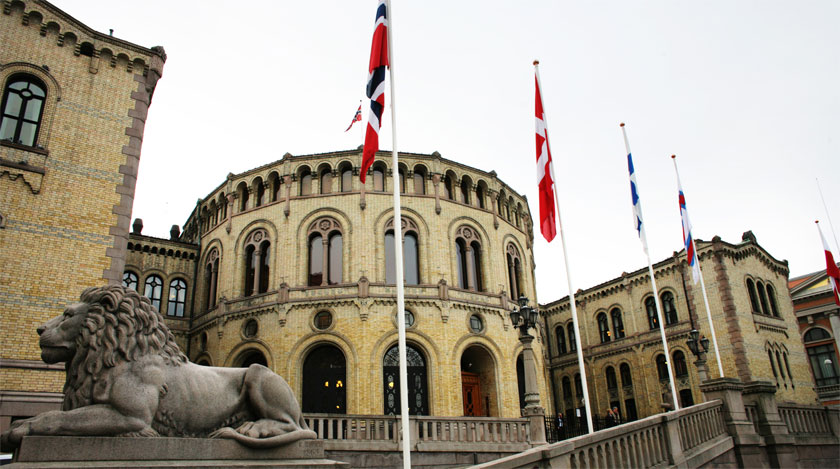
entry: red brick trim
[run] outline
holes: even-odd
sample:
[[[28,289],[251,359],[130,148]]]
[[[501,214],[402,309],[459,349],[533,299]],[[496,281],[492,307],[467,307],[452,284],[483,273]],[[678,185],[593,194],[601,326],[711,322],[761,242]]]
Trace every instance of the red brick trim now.
[[[736,371],[740,380],[743,382],[751,381],[751,372],[746,354],[743,335],[738,322],[737,313],[730,283],[724,262],[722,250],[715,248],[714,255],[714,270],[726,323],[728,338],[732,346],[735,358]]]
[[[122,153],[125,157],[125,163],[119,167],[119,171],[123,176],[123,182],[115,188],[115,192],[121,195],[119,203],[113,206],[112,212],[116,217],[116,225],[111,227],[109,231],[113,238],[113,247],[106,249],[106,256],[110,258],[110,266],[103,271],[103,278],[110,284],[120,284],[125,265],[126,251],[129,236],[130,220],[133,204],[143,137],[146,119],[156,84],[162,75],[165,54],[150,56],[151,62],[148,71],[145,75],[140,73],[134,75],[134,79],[137,83],[137,90],[131,93],[131,97],[134,101],[134,108],[128,110],[127,114],[133,124],[125,129],[125,135],[129,136],[128,145],[123,146]]]

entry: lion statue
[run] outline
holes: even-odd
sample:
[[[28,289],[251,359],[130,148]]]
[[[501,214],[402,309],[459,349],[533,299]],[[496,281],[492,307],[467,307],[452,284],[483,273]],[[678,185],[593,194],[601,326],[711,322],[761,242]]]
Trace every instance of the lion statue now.
[[[255,364],[247,368],[204,367],[191,363],[180,350],[162,317],[147,298],[121,285],[85,289],[78,303],[68,306],[63,314],[48,321],[37,329],[43,360],[48,363],[66,362],[66,377],[62,410],[46,412],[29,419],[17,421],[2,436],[3,448],[16,447],[25,435],[206,437],[230,438],[250,447],[273,447],[317,436],[306,425],[296,398],[283,378],[263,366]]]

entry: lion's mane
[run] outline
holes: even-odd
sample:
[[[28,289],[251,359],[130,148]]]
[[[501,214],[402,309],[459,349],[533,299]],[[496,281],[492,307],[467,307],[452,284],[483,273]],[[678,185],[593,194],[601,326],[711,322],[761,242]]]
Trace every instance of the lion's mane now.
[[[162,357],[170,366],[179,366],[187,361],[161,315],[152,305],[149,299],[128,288],[113,285],[102,287],[87,288],[81,295],[80,300],[88,305],[86,320],[76,340],[75,354],[67,366],[67,374],[64,390],[63,410],[70,410],[91,404],[94,385],[110,377],[109,369],[124,363],[134,361],[144,356],[156,354]],[[110,382],[100,383],[110,388]]]

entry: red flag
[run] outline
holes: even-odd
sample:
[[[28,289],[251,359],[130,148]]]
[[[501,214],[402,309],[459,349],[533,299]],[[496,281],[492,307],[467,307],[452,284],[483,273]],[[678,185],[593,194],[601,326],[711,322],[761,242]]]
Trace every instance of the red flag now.
[[[540,231],[548,242],[552,241],[556,235],[555,207],[553,167],[550,151],[540,89],[539,81],[535,76],[536,90],[535,100],[536,134],[536,148],[537,178],[539,189],[539,205]]]
[[[833,291],[835,302],[840,307],[840,290],[838,290],[838,286],[840,286],[840,272],[835,261],[828,245],[817,222],[818,229],[824,248],[826,260],[826,272]]]
[[[370,101],[371,108],[365,138],[360,176],[361,183],[365,183],[366,174],[375,159],[375,154],[379,147],[378,136],[379,138],[380,123],[385,103],[384,90],[385,69],[388,65],[388,52],[386,2],[382,0],[378,4],[369,65],[369,73],[366,94]]]

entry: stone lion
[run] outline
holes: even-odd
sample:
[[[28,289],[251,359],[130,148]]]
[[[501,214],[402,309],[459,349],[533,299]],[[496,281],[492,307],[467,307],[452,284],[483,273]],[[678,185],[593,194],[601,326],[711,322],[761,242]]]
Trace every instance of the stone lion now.
[[[64,313],[37,328],[43,360],[48,363],[66,362],[66,377],[62,410],[43,413],[33,418],[14,422],[1,438],[4,448],[17,446],[25,435],[217,437],[234,439],[250,447],[273,447],[316,436],[304,422],[300,408],[290,388],[283,378],[261,365],[252,365],[248,368],[205,367],[188,362],[159,313],[144,296],[120,285],[86,289],[81,296],[81,302],[68,306]]]

